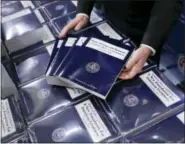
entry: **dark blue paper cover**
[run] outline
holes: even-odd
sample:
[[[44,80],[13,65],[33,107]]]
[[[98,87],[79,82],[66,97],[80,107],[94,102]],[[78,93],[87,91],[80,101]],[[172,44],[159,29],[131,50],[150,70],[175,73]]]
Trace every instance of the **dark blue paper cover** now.
[[[1,99],[1,136],[2,142],[4,142],[14,137],[23,131],[24,127],[24,123],[23,120],[19,107],[17,105],[18,103],[16,101],[14,96],[12,95],[5,99]]]
[[[1,2],[1,7],[5,6],[3,5],[7,5],[13,2],[11,1],[4,0],[2,1]]]
[[[57,1],[52,3],[51,3],[44,6],[44,8],[43,8],[46,14],[49,18],[50,19],[57,18],[55,17],[63,16],[70,13],[75,11],[76,9],[76,8],[72,2],[70,1]]]
[[[167,119],[166,119],[159,123],[153,126],[148,128],[145,130],[141,132],[125,138],[124,142],[131,143],[178,143],[183,143],[184,141],[185,130],[184,125],[184,112],[181,112],[180,114],[174,115]]]
[[[159,72],[155,69],[156,70],[151,70],[147,72],[146,72],[139,77],[134,78],[133,80],[125,81],[116,84],[111,91],[107,98],[107,102],[106,102],[115,114],[114,120],[117,124],[120,129],[123,133],[126,133],[130,131],[160,115],[178,106],[184,102],[184,94],[169,81],[163,74]]]
[[[60,111],[42,119],[30,125],[28,129],[29,134],[32,142],[39,142],[37,143],[44,142],[50,143],[57,142],[78,142],[82,143],[85,142],[96,142],[107,141],[112,138],[116,136],[117,136],[118,132],[113,126],[111,121],[107,118],[104,112],[101,108],[97,102],[97,100],[90,98],[92,99],[87,99],[82,102],[79,103],[67,108],[62,111]],[[44,132],[42,131],[45,130]]]
[[[15,59],[14,60],[15,65],[18,77],[19,77],[19,82],[22,83],[32,80],[45,74],[46,69],[50,58],[50,56],[47,51],[46,48],[41,48],[41,49],[30,52],[20,56]]]
[[[21,17],[16,18],[12,20],[7,21],[2,23],[2,27],[3,39],[6,40],[4,41],[9,40],[17,36],[23,35],[24,34],[30,31],[32,31],[41,27],[41,25],[36,16],[30,9],[25,9],[20,12],[26,13],[27,13],[27,14]]]
[[[173,52],[168,48],[164,48],[161,55],[160,66],[161,69],[166,70],[164,74],[169,78],[169,80],[173,82],[173,84],[177,85],[177,84],[181,83],[184,79],[184,72],[185,62],[185,58],[184,54],[177,54]]]
[[[12,3],[8,5],[3,6],[1,9],[1,15],[2,17],[12,14],[21,10],[24,9],[23,4],[22,6],[21,2],[15,2],[13,3]]]
[[[89,94],[81,90],[67,88],[54,86],[48,85],[45,79],[46,78],[42,78],[25,85],[21,87],[21,93],[20,100],[23,113],[28,123],[32,122],[36,120],[53,112],[53,111],[57,111],[60,108],[64,108],[70,105],[77,100],[80,96],[81,98],[86,96],[89,95]]]
[[[72,49],[63,62],[61,67],[62,69],[59,68],[57,72],[56,71],[56,76],[58,76],[63,79],[67,80],[80,86],[81,88],[102,98],[105,99],[112,86],[115,82],[118,76],[131,54],[133,50],[133,48],[125,45],[120,41],[115,40],[102,36],[101,40],[93,37],[91,37],[87,40],[83,46],[76,46]],[[119,47],[114,47],[114,46],[118,46]]]
[[[48,75],[52,76],[55,71],[63,60],[66,55],[70,49],[70,47],[65,47],[64,45],[66,41],[66,39],[67,39],[69,38],[59,39],[57,38],[55,42],[55,44],[54,49],[52,54],[55,53],[55,56],[50,59],[51,63],[50,61],[46,74],[46,76],[50,76]],[[76,38],[73,37],[75,41]],[[70,38],[72,38],[71,36]]]

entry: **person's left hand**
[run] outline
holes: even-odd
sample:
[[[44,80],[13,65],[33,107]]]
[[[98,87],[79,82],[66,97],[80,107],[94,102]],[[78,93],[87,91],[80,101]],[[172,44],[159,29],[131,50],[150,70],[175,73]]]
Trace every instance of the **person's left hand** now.
[[[142,69],[145,63],[150,55],[152,51],[149,48],[141,47],[135,51],[132,56],[128,61],[126,65],[124,70],[121,73],[119,77],[119,78],[124,80],[131,79],[137,75],[138,73],[142,72]]]

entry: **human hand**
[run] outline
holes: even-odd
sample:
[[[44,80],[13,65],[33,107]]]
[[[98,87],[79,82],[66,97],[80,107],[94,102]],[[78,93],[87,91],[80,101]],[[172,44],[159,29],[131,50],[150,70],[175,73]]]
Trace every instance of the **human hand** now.
[[[82,15],[77,15],[74,19],[69,22],[63,29],[59,35],[59,38],[64,38],[70,30],[74,30],[73,29],[77,31],[81,29],[86,25],[87,25],[87,24],[89,20],[90,19],[86,16]]]
[[[125,68],[121,73],[119,77],[119,78],[124,80],[131,79],[137,75],[138,73],[142,72],[142,69],[145,63],[150,55],[152,51],[148,48],[145,47],[141,47],[135,51],[132,56],[128,61]]]

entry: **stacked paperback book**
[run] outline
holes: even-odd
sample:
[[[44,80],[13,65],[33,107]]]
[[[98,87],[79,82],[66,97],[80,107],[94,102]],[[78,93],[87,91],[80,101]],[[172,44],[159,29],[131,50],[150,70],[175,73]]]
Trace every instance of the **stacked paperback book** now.
[[[48,68],[46,73],[46,77],[49,84],[77,88],[81,89],[99,97],[105,100],[109,92],[116,81],[125,64],[131,55],[134,50],[134,48],[125,44],[120,40],[115,40],[105,36],[99,35],[86,37],[86,33],[82,33],[74,36],[69,36],[61,40],[57,39],[52,53]]]

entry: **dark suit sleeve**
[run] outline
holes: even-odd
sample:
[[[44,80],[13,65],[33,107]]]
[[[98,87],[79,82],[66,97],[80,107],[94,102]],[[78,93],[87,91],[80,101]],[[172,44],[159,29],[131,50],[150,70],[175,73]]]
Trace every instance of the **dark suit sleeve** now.
[[[77,13],[86,13],[84,14],[90,15],[91,12],[94,4],[95,2],[95,0],[78,0],[77,11]]]
[[[156,0],[156,1],[152,9],[150,19],[146,30],[144,34],[143,38],[141,42],[142,44],[146,44],[152,47],[157,51],[160,49],[170,30],[175,23],[179,16],[182,9],[182,1],[180,0]]]

